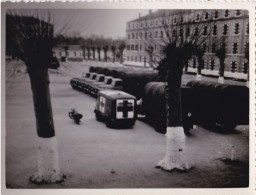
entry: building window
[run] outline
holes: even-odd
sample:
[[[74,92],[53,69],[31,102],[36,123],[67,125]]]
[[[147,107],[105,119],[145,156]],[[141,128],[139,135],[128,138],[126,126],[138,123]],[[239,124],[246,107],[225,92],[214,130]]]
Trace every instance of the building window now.
[[[230,67],[231,71],[231,72],[235,72],[236,70],[236,64],[237,66],[236,61],[232,61],[231,64],[231,69]]]
[[[138,39],[138,33],[136,33],[136,39]]]
[[[237,35],[239,34],[239,30],[240,26],[239,23],[235,23],[235,25],[234,34]]]
[[[145,22],[145,27],[147,27],[147,22]]]
[[[141,62],[141,56],[139,56],[139,62]]]
[[[215,36],[217,35],[217,25],[214,25],[213,28],[212,35]]]
[[[140,26],[143,27],[143,23],[141,21]]]
[[[227,35],[228,31],[228,25],[226,24],[224,24],[223,29],[223,35]]]
[[[128,39],[130,39],[130,34],[128,32]]]
[[[214,13],[214,17],[216,20],[219,16],[219,12],[216,10]]]
[[[194,31],[194,35],[197,36],[198,36],[199,32],[199,28],[197,26]]]
[[[133,56],[131,56],[131,61],[133,61]]]
[[[176,35],[176,29],[173,29],[172,32],[172,36],[175,37]]]
[[[227,18],[228,16],[229,18],[229,10],[225,10],[224,16]]]
[[[206,52],[206,47],[207,47],[205,42],[202,47],[203,51]]]
[[[161,31],[160,34],[161,34],[161,38],[163,38],[163,31]]]
[[[216,44],[214,42],[212,45],[212,53],[215,53],[216,51]]]
[[[213,59],[211,59],[210,66],[210,70],[214,70],[215,62],[215,60]]]
[[[240,16],[241,14],[241,10],[236,10],[236,16]]]
[[[131,49],[133,52],[134,48],[134,45],[131,45]]]
[[[156,31],[155,33],[155,37],[156,39],[158,35],[158,31]]]
[[[248,62],[243,62],[242,68],[242,72],[245,74],[249,73],[248,72]]]
[[[155,23],[156,25],[157,27],[158,25],[158,21],[157,19]]]
[[[237,54],[238,50],[238,46],[237,42],[234,42],[233,45],[232,53],[235,54]]]
[[[204,26],[203,29],[203,36],[207,36],[208,32],[206,31],[208,31],[207,26]]]
[[[152,32],[149,33],[149,38],[152,38]]]
[[[134,33],[132,33],[132,39],[136,38],[135,37]]]
[[[190,35],[190,29],[191,28],[187,27],[186,32],[186,37],[189,37]]]
[[[130,48],[130,45],[127,45],[127,49],[129,52]]]
[[[179,32],[179,36],[182,37],[183,37],[183,29],[181,28]]]
[[[173,19],[173,24],[176,24],[177,23],[177,19],[176,15]]]
[[[135,62],[137,62],[137,56],[135,56]]]
[[[249,34],[249,21],[246,26],[246,34]]]
[[[140,45],[140,51],[142,51],[142,45]]]
[[[196,21],[198,22],[200,19],[200,14],[198,12],[196,15]]]
[[[208,20],[209,18],[209,12],[206,12],[205,15],[205,20]]]
[[[185,17],[181,16],[180,21],[182,24],[184,22],[184,18]]]
[[[127,61],[131,60],[130,59],[129,55],[128,57],[127,55]]]
[[[147,32],[145,32],[145,39],[147,39]]]
[[[138,51],[138,45],[135,45],[135,50]]]

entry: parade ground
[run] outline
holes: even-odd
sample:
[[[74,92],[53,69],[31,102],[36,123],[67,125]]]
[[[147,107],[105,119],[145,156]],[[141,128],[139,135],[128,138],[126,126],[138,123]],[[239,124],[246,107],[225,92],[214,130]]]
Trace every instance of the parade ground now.
[[[88,71],[90,65],[98,65],[103,63],[91,62],[70,62],[62,63],[59,71],[50,71],[50,88],[55,129],[58,142],[59,157],[61,170],[66,177],[64,182],[56,184],[47,184],[37,185],[30,182],[29,177],[34,173],[37,161],[36,148],[36,126],[30,81],[23,65],[16,65],[20,62],[7,62],[6,67],[5,84],[5,122],[2,135],[2,146],[5,150],[5,162],[6,188],[25,189],[41,189],[50,188],[65,189],[69,188],[90,189],[131,188],[216,188],[239,187],[248,187],[249,177],[249,126],[237,126],[235,131],[228,133],[220,129],[210,130],[197,126],[191,130],[191,135],[186,137],[186,157],[192,168],[189,172],[183,173],[175,171],[169,173],[154,167],[165,155],[165,135],[157,132],[148,124],[138,119],[132,129],[110,129],[102,122],[95,121],[94,110],[96,102],[95,98],[71,88],[69,81],[73,77],[81,77],[82,73]],[[67,116],[72,107],[83,115],[82,121],[79,126]],[[195,79],[195,75],[184,74],[182,83]],[[228,163],[222,159],[230,158],[232,152],[236,163]],[[216,78],[202,76],[202,80],[209,80],[217,82]],[[226,82],[244,85],[246,84],[229,80]],[[112,63],[104,63],[106,66]]]

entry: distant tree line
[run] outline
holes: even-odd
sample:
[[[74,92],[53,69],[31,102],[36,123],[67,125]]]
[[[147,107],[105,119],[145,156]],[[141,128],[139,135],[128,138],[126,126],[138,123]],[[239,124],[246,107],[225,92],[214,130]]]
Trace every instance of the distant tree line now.
[[[68,55],[67,52],[69,48],[70,45],[80,45],[81,48],[83,52],[83,59],[87,58],[89,60],[107,61],[110,59],[107,52],[111,51],[112,55],[112,61],[114,62],[118,59],[122,64],[123,60],[123,56],[124,50],[126,46],[125,40],[120,38],[119,39],[105,38],[101,36],[91,36],[87,38],[84,38],[80,36],[72,35],[74,36],[68,36],[60,35],[56,37],[56,41],[57,45],[62,45],[64,48],[66,52],[66,56]],[[101,52],[103,52],[105,56],[101,56]],[[96,59],[96,52],[98,55],[97,54],[98,59]]]

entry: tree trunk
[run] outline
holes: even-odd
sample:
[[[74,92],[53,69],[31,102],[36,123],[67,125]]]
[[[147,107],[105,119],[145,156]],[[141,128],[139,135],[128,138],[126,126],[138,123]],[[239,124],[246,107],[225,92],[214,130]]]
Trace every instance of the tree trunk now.
[[[105,62],[107,62],[107,51],[104,51],[104,54]]]
[[[223,85],[224,81],[224,71],[225,67],[224,60],[220,60],[220,64],[219,73],[218,83],[222,83]]]
[[[185,156],[185,136],[182,121],[181,95],[181,84],[182,70],[183,68],[182,63],[177,62],[176,67],[172,67],[168,69],[166,80],[165,94],[167,111],[167,121],[166,142],[166,151],[165,156],[157,165],[157,167],[169,171],[175,170],[175,169],[184,171],[190,169],[190,167],[187,162]]]
[[[202,68],[203,60],[201,56],[200,56],[196,58],[198,59],[198,64],[197,71],[196,80],[199,80],[200,82],[201,78],[201,74]]]
[[[93,60],[95,60],[95,50],[93,50]]]
[[[63,180],[63,176],[60,172],[58,156],[57,145],[57,141],[55,137],[55,133],[51,103],[49,87],[49,78],[48,71],[45,67],[44,69],[39,67],[35,68],[28,68],[28,71],[31,83],[31,88],[33,96],[34,108],[36,123],[38,139],[37,146],[38,158],[37,169],[35,174],[31,176],[30,180],[35,183],[44,183],[59,182]]]

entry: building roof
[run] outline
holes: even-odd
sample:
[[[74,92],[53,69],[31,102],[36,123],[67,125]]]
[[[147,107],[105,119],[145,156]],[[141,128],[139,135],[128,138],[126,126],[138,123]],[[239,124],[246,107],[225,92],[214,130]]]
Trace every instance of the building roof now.
[[[176,10],[170,9],[161,9],[163,10],[158,10],[154,12],[149,13],[149,14],[138,18],[128,22],[144,21],[142,20],[144,20],[156,18],[160,17],[164,17],[174,15],[187,13],[187,14],[192,12],[192,10],[182,10],[174,9]]]

